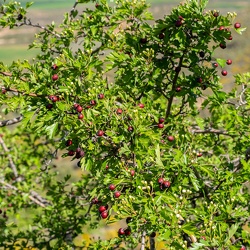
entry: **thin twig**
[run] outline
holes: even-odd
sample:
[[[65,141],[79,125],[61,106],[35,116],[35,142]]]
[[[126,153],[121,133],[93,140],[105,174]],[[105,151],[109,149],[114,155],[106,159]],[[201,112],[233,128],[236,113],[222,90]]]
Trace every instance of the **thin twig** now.
[[[34,191],[30,191],[30,194],[28,195],[29,199],[38,205],[42,207],[45,207],[50,204],[47,200],[42,197],[35,192]],[[27,194],[23,192],[16,187],[10,184],[9,184],[2,180],[0,180],[0,182],[5,188],[14,190],[23,195],[25,195]]]
[[[0,127],[8,126],[21,122],[23,119],[23,115],[19,115],[21,116],[15,118],[2,121],[0,121]]]
[[[33,27],[42,29],[43,30],[57,37],[57,38],[61,38],[61,36],[57,33],[54,32],[43,26],[38,23],[37,24],[33,24],[29,18],[27,22],[26,18],[22,23],[16,24],[15,25],[15,26],[19,27],[24,25]]]
[[[14,163],[12,158],[10,154],[9,155],[9,150],[3,140],[1,136],[0,138],[0,143],[5,153],[7,153],[7,155],[9,162],[10,167],[12,170],[16,179],[17,179],[19,175],[18,174],[16,166]]]
[[[1,74],[5,76],[11,77],[12,75],[12,73],[8,72],[0,72],[0,74]],[[20,77],[21,80],[25,82],[28,80],[22,77]]]
[[[166,116],[166,120],[168,118],[171,112],[171,109],[174,97],[174,93],[176,86],[177,81],[180,71],[176,71],[173,81],[172,86],[172,93],[168,101],[168,103],[165,118]],[[182,67],[182,64],[185,54],[184,52],[180,59],[179,63],[177,67],[180,68]]]
[[[78,0],[76,0],[70,12],[70,16],[72,19],[73,13],[76,9],[76,7],[78,4],[79,3]]]
[[[192,133],[197,134],[210,134],[208,133],[212,134],[223,135],[231,136],[235,136],[237,135],[233,135],[229,134],[230,133],[224,130],[217,129],[211,128],[203,129],[205,130],[198,128],[200,127],[194,126],[192,130],[191,131]]]

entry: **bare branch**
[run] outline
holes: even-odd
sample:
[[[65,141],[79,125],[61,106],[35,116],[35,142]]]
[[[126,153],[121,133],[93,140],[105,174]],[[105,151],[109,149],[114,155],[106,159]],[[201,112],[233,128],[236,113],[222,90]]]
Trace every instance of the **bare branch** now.
[[[0,127],[8,126],[21,122],[23,119],[23,115],[19,115],[21,116],[15,118],[2,121],[0,121]],[[0,145],[1,143],[2,138],[0,141]]]
[[[12,170],[16,179],[19,177],[16,166],[13,161],[11,155],[9,154],[9,150],[5,144],[1,136],[0,139],[0,143],[4,151],[7,155],[9,162],[10,167]]]
[[[25,25],[25,26],[29,26],[42,29],[43,30],[57,37],[57,38],[61,38],[61,36],[57,33],[54,32],[43,26],[38,23],[37,24],[33,24],[30,19],[26,20],[28,19],[23,19],[25,20],[21,23],[17,24],[14,25],[18,27]]]
[[[79,3],[78,0],[76,0],[70,12],[70,17],[72,18],[74,11],[75,13],[76,7],[78,4]]]
[[[173,92],[168,100],[168,103],[166,111],[166,116],[165,114],[166,119],[168,118],[171,113],[171,108],[173,101],[174,97],[174,93],[176,86],[177,81],[180,71],[176,71],[174,78],[172,82],[172,92]],[[185,54],[184,52],[179,61],[178,68],[181,68],[182,66],[183,61]]]
[[[11,77],[12,75],[12,73],[8,72],[0,72],[0,74],[1,74],[5,76]],[[28,80],[22,77],[20,79],[25,82]]]
[[[29,199],[38,205],[42,207],[45,207],[50,204],[48,201],[35,192],[34,191],[30,191],[30,194],[28,195]],[[0,180],[0,182],[3,186],[1,187],[5,187],[4,188],[13,190],[23,195],[25,195],[27,194],[23,192],[16,187],[10,184],[9,184],[2,180]]]
[[[210,128],[204,129],[204,130],[199,128],[198,126],[193,126],[193,129],[191,131],[192,133],[197,134],[210,134],[208,133],[212,134],[223,135],[231,136],[235,136],[237,135],[232,135],[227,132],[228,131],[218,129]]]

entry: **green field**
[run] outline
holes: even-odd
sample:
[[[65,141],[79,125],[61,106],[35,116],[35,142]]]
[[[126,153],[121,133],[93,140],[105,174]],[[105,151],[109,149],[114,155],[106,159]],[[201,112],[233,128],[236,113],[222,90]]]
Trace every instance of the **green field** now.
[[[35,50],[28,50],[28,46],[32,41],[35,33],[40,30],[27,27],[23,27],[16,30],[7,31],[9,29],[0,30],[0,60],[9,65],[13,60],[22,59],[30,59],[35,56],[36,52]],[[42,25],[50,24],[54,20],[58,25],[62,20],[65,12],[70,10],[76,0],[33,0],[34,4],[30,8],[27,16],[30,17],[33,23],[38,23]],[[238,14],[238,20],[245,24],[243,26],[247,26],[250,18],[248,14],[250,7],[250,2],[247,0],[238,1],[230,0],[210,0],[207,8],[219,10],[223,15],[229,11],[236,11]],[[170,12],[171,8],[179,4],[181,0],[148,0],[151,4],[151,9],[155,18],[160,18]],[[22,5],[25,5],[27,1],[21,1]],[[110,0],[110,2],[114,1],[116,0]],[[244,37],[246,37],[245,33]]]

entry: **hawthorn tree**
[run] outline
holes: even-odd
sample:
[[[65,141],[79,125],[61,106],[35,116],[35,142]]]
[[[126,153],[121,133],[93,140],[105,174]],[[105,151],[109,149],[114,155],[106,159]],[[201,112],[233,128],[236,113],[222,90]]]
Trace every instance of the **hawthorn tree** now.
[[[41,28],[30,48],[38,48],[40,52],[33,61],[19,60],[8,66],[1,62],[0,73],[2,118],[0,143],[2,147],[0,184],[1,218],[0,246],[12,249],[18,246],[39,249],[75,249],[74,238],[90,229],[98,228],[104,223],[111,224],[118,221],[126,222],[126,227],[121,227],[114,238],[107,240],[95,238],[86,249],[155,249],[156,241],[163,241],[166,249],[245,249],[250,246],[249,228],[250,210],[249,180],[250,169],[247,161],[250,157],[249,147],[250,73],[235,75],[235,88],[228,92],[224,92],[219,78],[226,77],[232,59],[216,57],[216,51],[227,48],[236,33],[241,33],[244,29],[234,19],[237,14],[229,13],[225,16],[216,11],[206,10],[207,0],[191,0],[179,5],[161,19],[155,21],[148,9],[148,4],[141,0],[126,1],[118,0],[114,4],[104,0],[93,2],[86,0],[77,0],[60,25],[41,25],[30,19],[27,10],[32,5],[28,2],[25,7],[16,2],[5,1],[0,7],[0,24],[2,28],[17,28],[25,25]],[[62,181],[56,178],[57,173],[54,169],[54,159],[60,156],[71,157],[82,170],[82,180],[75,182],[70,181],[70,172]],[[22,227],[19,222],[24,210],[29,216]],[[13,118],[7,120],[7,113]]]

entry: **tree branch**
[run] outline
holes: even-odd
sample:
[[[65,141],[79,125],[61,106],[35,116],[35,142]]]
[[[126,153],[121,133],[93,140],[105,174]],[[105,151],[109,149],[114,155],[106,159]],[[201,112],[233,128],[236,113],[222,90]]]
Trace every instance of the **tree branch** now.
[[[14,163],[10,154],[9,155],[9,150],[5,144],[1,136],[0,139],[0,143],[4,151],[7,155],[9,162],[10,167],[12,170],[16,179],[17,180],[19,176],[17,170],[17,169]]]
[[[172,93],[168,101],[168,103],[165,118],[166,116],[166,120],[168,118],[171,112],[171,108],[173,101],[174,97],[174,93],[176,86],[177,81],[179,74],[180,71],[178,71],[180,70],[176,71],[173,81],[172,88]],[[182,63],[184,58],[185,53],[184,52],[180,59],[179,63],[177,67],[180,68],[182,67]]]
[[[150,237],[150,250],[156,250],[155,245],[155,237]]]
[[[73,13],[76,9],[76,7],[78,4],[79,3],[78,0],[76,0],[70,12],[70,16],[72,19]]]
[[[30,191],[30,194],[28,195],[29,199],[38,205],[42,207],[45,207],[50,204],[48,201],[35,192],[34,191]],[[0,183],[7,189],[11,189],[18,192],[19,193],[23,195],[25,195],[27,194],[23,192],[16,187],[10,184],[9,184],[2,180],[0,180]]]
[[[57,37],[57,38],[61,38],[61,36],[57,33],[54,32],[43,26],[38,23],[36,24],[32,24],[31,20],[29,18],[27,22],[27,19],[23,19],[25,20],[21,23],[17,24],[14,25],[17,27],[23,26],[24,25],[33,27],[42,29],[43,30]]]
[[[212,128],[208,128],[203,130],[201,129],[197,126],[193,126],[193,129],[191,131],[192,133],[197,134],[207,134],[211,133],[209,134],[225,135],[229,136],[233,137],[231,136],[235,136],[237,135],[233,135],[229,134],[230,133],[224,130],[216,129]]]
[[[145,250],[145,243],[146,231],[143,231],[142,233],[141,242],[141,246],[140,250]]]
[[[23,115],[19,115],[21,116],[15,118],[2,121],[0,121],[0,127],[8,126],[11,125],[21,122],[23,119]],[[1,142],[2,138],[1,137],[0,144],[2,144]]]

